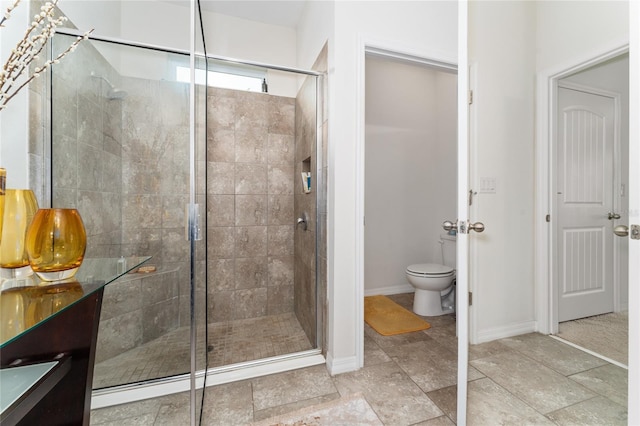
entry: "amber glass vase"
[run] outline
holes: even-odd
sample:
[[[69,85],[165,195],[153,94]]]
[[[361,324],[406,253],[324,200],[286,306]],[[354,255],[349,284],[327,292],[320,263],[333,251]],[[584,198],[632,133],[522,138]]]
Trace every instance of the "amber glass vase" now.
[[[4,213],[2,235],[0,242],[0,262],[1,274],[3,278],[18,278],[31,275],[32,271],[29,265],[29,260],[25,242],[28,229],[38,209],[38,205],[33,191],[25,189],[7,189],[4,198]]]
[[[83,222],[79,213],[76,209],[40,209],[36,213],[27,233],[27,251],[31,268],[42,280],[51,281],[63,280],[73,277],[82,263],[86,247],[86,234]]]

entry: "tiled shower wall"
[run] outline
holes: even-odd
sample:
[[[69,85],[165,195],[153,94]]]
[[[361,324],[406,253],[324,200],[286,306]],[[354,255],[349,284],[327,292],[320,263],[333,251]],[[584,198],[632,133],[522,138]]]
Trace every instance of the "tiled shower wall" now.
[[[313,66],[313,70],[322,73],[318,80],[319,86],[319,97],[317,105],[318,111],[318,118],[316,122],[316,126],[319,154],[316,158],[321,161],[317,168],[319,173],[317,189],[317,218],[318,222],[317,231],[317,261],[316,265],[317,271],[317,290],[318,294],[317,303],[318,332],[322,335],[318,336],[318,342],[325,356],[328,347],[326,339],[327,297],[327,217],[328,210],[327,205],[328,150],[328,113],[327,109],[328,83],[326,77],[328,69],[328,49],[326,43]]]
[[[295,147],[295,160],[294,209],[296,218],[307,216],[307,228],[298,225],[295,230],[294,287],[294,307],[297,318],[310,341],[315,343],[317,334],[316,323],[316,239],[317,235],[316,222],[316,196],[318,192],[318,179],[316,155],[316,77],[306,77],[298,93],[296,100],[295,130],[296,134]],[[311,181],[310,192],[306,193],[303,190],[301,174],[304,170],[311,173]]]
[[[295,99],[256,93],[210,88],[208,95],[208,127],[207,131],[208,169],[207,183],[208,199],[208,263],[209,323],[251,318],[293,311],[294,247],[294,221]]]
[[[52,208],[78,208],[87,232],[87,246],[86,257],[112,257],[121,255],[122,155],[122,102],[109,100],[105,97],[106,89],[103,80],[90,76],[89,70],[112,81],[118,81],[119,75],[89,43],[81,43],[73,54],[68,56],[52,69],[53,88],[52,93],[52,105],[54,110],[52,118],[52,138],[53,142],[52,159]],[[62,51],[74,38],[58,36],[53,39],[54,51]]]

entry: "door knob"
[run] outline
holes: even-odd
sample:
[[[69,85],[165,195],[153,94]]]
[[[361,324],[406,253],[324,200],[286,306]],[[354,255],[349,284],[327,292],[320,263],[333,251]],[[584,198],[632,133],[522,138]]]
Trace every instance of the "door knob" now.
[[[614,234],[621,237],[625,237],[629,235],[629,230],[627,226],[625,225],[619,225],[613,228],[615,229],[613,230]]]
[[[445,231],[450,231],[456,229],[457,229],[457,220],[455,223],[450,221],[445,221],[442,226]]]
[[[609,219],[607,220],[619,219],[622,217],[618,214],[616,213],[609,212],[607,218]]]
[[[471,230],[475,230],[474,231],[479,233],[483,232],[485,228],[484,224],[480,222],[475,222],[477,223],[470,223],[468,227],[470,231]]]

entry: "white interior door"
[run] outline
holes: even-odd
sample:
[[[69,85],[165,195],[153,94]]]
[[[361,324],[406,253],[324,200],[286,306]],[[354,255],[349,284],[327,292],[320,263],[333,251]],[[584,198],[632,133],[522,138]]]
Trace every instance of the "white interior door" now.
[[[558,252],[558,320],[565,321],[605,313],[612,312],[614,307],[613,226],[619,216],[614,210],[614,154],[616,113],[615,102],[613,98],[570,88],[558,87],[557,185],[556,202],[558,218],[556,232]]]
[[[629,5],[630,11],[630,106],[629,113],[631,117],[629,131],[629,224],[640,225],[640,122],[636,119],[640,114],[640,3],[632,1]],[[632,238],[629,242],[629,328],[628,413],[628,424],[640,424],[640,395],[640,316],[638,302],[640,298],[640,249],[640,240]]]
[[[468,32],[468,1],[458,1],[458,8],[458,146],[457,207],[458,223],[465,221],[469,216],[469,207],[467,201],[467,196],[469,189],[469,107],[468,99],[469,89]],[[467,296],[469,291],[469,272],[468,233],[459,231],[456,242],[457,253],[456,266],[456,322],[458,338],[457,391],[457,410],[456,424],[462,426],[466,425],[469,328],[469,301]]]

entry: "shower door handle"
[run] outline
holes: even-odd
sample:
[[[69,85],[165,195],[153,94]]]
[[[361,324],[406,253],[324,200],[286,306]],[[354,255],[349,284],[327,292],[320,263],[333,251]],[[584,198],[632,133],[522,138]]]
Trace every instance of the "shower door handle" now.
[[[194,241],[200,241],[203,237],[201,225],[201,204],[185,204],[185,239],[190,242],[192,235]],[[191,221],[192,213],[193,215],[193,221]]]

